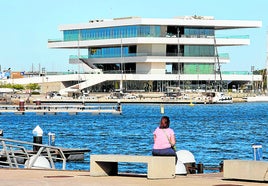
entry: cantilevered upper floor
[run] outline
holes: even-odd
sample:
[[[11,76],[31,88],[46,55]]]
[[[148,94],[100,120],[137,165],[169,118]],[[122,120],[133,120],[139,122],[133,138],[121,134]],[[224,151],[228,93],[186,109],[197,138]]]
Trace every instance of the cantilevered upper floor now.
[[[136,17],[118,18],[107,20],[90,20],[89,23],[81,24],[77,24],[63,25],[59,27],[59,30],[63,31],[63,40],[49,40],[47,45],[51,48],[78,48],[76,47],[87,48],[93,46],[106,46],[120,44],[123,37],[124,39],[124,44],[146,44],[150,43],[159,44],[164,43],[169,44],[196,45],[214,45],[215,31],[220,30],[229,29],[252,28],[257,28],[262,26],[262,22],[260,21],[225,20],[216,20],[212,17],[191,16],[189,17],[178,17],[171,19],[153,19]],[[247,36],[227,36],[225,37],[217,37],[216,44],[218,46],[225,46],[249,44]]]
[[[216,20],[212,17],[192,16],[178,17],[171,19],[154,19],[135,17],[117,18],[109,20],[91,20],[87,23],[83,24],[77,24],[63,25],[58,28],[63,32],[63,39],[59,40],[49,40],[47,45],[51,48],[80,49],[87,49],[88,56],[71,55],[70,59],[70,63],[84,63],[91,67],[95,67],[103,70],[110,71],[114,69],[125,69],[126,71],[143,74],[146,73],[166,73],[167,66],[171,64],[172,73],[193,74],[197,73],[208,74],[213,74],[216,70],[216,64],[222,64],[230,62],[228,54],[221,54],[217,52],[217,47],[248,45],[250,44],[249,36],[245,35],[235,36],[217,36],[216,31],[229,29],[252,28],[257,28],[262,26],[262,21]]]

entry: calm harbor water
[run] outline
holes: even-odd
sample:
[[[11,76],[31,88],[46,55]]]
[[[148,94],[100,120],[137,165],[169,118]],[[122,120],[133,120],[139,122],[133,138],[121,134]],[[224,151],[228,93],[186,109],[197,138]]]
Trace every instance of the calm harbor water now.
[[[122,104],[123,114],[121,115],[104,114],[96,115],[86,114],[70,115],[66,113],[55,115],[39,115],[27,113],[24,115],[16,115],[12,113],[8,113],[0,115],[0,129],[4,129],[4,137],[19,140],[33,142],[32,130],[38,125],[44,130],[43,143],[46,144],[48,140],[47,132],[52,132],[56,134],[56,146],[71,148],[86,148],[92,151],[86,155],[84,162],[67,162],[67,169],[84,170],[89,170],[89,162],[90,154],[120,154],[151,155],[151,150],[153,142],[153,131],[158,125],[162,115],[160,112],[160,105],[146,104]],[[221,161],[227,159],[253,159],[253,154],[251,146],[254,143],[259,143],[263,145],[263,155],[267,158],[267,148],[268,140],[267,136],[268,110],[268,103],[234,103],[236,104],[216,105],[197,105],[193,106],[185,105],[164,105],[165,115],[169,116],[171,120],[171,127],[176,132],[177,150],[185,149],[193,153],[197,163],[201,162],[206,166],[218,166]],[[129,166],[120,166],[123,171],[127,171],[143,173],[146,172],[144,165],[134,164]]]

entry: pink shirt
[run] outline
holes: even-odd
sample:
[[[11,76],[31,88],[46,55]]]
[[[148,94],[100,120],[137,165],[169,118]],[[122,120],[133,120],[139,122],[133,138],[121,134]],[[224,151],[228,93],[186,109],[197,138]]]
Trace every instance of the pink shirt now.
[[[161,128],[157,127],[154,132],[153,134],[156,136],[154,144],[153,149],[161,149],[170,148],[171,146],[171,145],[168,139],[169,138],[169,140],[171,136],[174,136],[174,132],[173,129],[169,128],[163,129],[159,129]],[[163,131],[164,129],[165,131],[165,132]],[[168,135],[168,138],[167,137]]]

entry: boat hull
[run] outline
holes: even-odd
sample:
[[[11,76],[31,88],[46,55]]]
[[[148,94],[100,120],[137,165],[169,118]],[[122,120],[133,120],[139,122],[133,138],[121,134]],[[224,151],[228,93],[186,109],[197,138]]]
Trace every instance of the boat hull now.
[[[247,97],[246,100],[248,102],[268,102],[268,96],[257,96],[253,97]]]

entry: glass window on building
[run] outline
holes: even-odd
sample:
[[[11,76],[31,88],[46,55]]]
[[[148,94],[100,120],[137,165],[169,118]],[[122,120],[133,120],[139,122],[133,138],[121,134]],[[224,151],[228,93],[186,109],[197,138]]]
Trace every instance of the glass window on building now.
[[[184,64],[184,74],[214,74],[214,64]]]
[[[140,37],[160,37],[161,30],[160,32],[160,26],[147,26],[141,25],[143,26],[122,26],[118,27],[100,28],[89,29],[73,30],[67,30],[63,31],[64,37],[64,41],[74,41],[79,39],[81,40],[85,40],[106,39],[121,38]]]
[[[113,47],[97,48],[90,48],[88,51],[89,57],[92,58],[96,58],[100,57],[102,58],[117,57],[121,57],[128,56],[129,54],[129,48],[128,46],[123,46],[125,47]]]
[[[78,40],[79,36],[78,38],[79,32],[79,30],[65,30],[63,33],[64,41],[73,41]]]
[[[184,35],[187,37],[201,37],[212,36],[216,35],[214,33],[214,29],[210,28],[185,28],[184,31]]]
[[[201,57],[203,56],[205,57],[214,56],[215,51],[214,46],[197,46],[185,45],[184,48],[184,56],[194,56],[198,57],[197,56]]]

